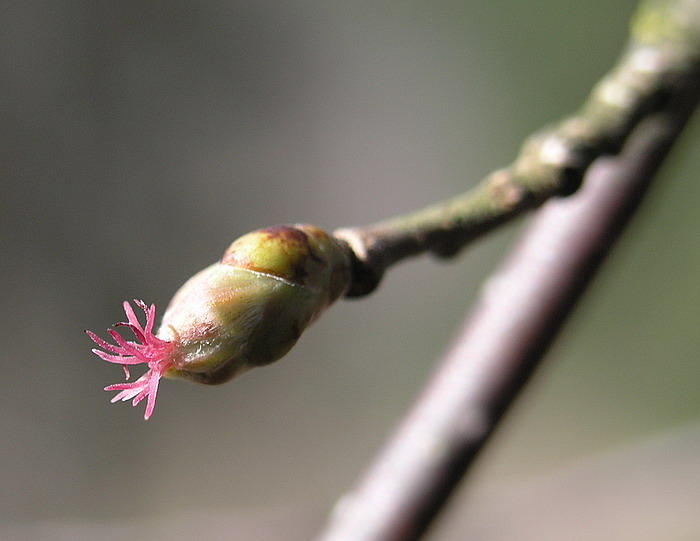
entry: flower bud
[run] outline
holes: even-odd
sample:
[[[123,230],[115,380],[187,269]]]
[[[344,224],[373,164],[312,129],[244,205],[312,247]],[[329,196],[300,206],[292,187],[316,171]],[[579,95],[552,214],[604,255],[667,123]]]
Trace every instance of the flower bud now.
[[[135,301],[146,314],[145,326],[140,323],[129,303],[123,303],[128,321],[116,325],[130,329],[139,341],[127,341],[114,329],[108,331],[117,345],[107,342],[90,331],[86,331],[92,340],[105,351],[92,349],[101,359],[123,365],[128,381],[130,365],[145,363],[150,369],[136,381],[108,386],[106,390],[120,391],[112,401],[133,399],[134,406],[148,397],[145,418],[151,417],[161,376],[180,377],[207,384],[222,383],[253,367],[268,364],[281,358],[296,342],[305,328],[348,289],[351,277],[349,256],[343,245],[327,233],[311,225],[274,226],[247,234],[231,244],[220,261],[203,270],[188,280],[175,295],[167,308],[158,332],[154,334],[155,306]]]
[[[213,384],[223,382],[250,368],[271,363],[281,358],[294,345],[304,329],[320,315],[322,311],[346,291],[350,277],[350,266],[347,254],[339,243],[324,231],[309,225],[271,227],[250,233],[233,242],[220,261],[192,277],[176,294],[165,312],[158,336],[163,339],[179,343],[179,358],[168,375],[177,375],[203,383]]]

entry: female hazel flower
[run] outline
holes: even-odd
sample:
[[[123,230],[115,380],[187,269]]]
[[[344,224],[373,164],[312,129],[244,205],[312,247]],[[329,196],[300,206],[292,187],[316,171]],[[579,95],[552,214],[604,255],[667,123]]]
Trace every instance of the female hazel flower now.
[[[155,319],[155,304],[148,307],[143,301],[134,301],[146,314],[146,326],[142,327],[128,301],[123,303],[128,322],[119,322],[114,326],[130,328],[140,343],[126,340],[114,329],[107,330],[118,345],[112,345],[101,338],[91,331],[86,331],[89,337],[98,345],[106,351],[102,351],[96,348],[92,350],[96,355],[106,361],[123,365],[126,379],[130,378],[129,365],[146,363],[149,367],[147,372],[134,382],[110,385],[104,389],[108,391],[116,390],[120,391],[111,401],[115,402],[121,400],[125,401],[133,398],[134,407],[146,397],[148,398],[144,419],[148,419],[153,412],[160,378],[173,366],[172,355],[176,345],[172,342],[162,340],[155,336],[152,331]]]
[[[145,374],[135,381],[111,385],[104,389],[120,391],[111,402],[133,399],[133,406],[148,398],[145,415],[146,420],[153,413],[160,377],[179,377],[206,384],[223,383],[253,367],[271,363],[283,357],[295,343],[305,328],[348,289],[351,276],[347,247],[329,234],[311,225],[298,224],[290,226],[276,226],[249,233],[231,244],[220,261],[201,271],[185,283],[175,295],[166,310],[158,332],[154,334],[155,306],[135,301],[146,314],[146,324],[142,326],[129,302],[123,304],[128,319],[114,327],[128,327],[139,341],[128,341],[114,329],[107,331],[117,345],[109,343],[90,331],[85,331],[101,349],[92,350],[105,361],[123,365],[127,381],[130,365],[145,364],[149,367]]]

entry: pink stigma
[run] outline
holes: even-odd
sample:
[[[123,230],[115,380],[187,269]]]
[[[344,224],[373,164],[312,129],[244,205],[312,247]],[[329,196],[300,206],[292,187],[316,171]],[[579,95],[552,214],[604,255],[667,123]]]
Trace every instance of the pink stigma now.
[[[153,334],[153,328],[156,312],[155,305],[147,306],[143,301],[133,300],[143,310],[146,316],[146,323],[144,328],[138,320],[129,302],[123,302],[124,308],[128,321],[117,323],[114,327],[128,327],[133,333],[138,341],[126,341],[115,329],[108,329],[108,334],[113,338],[117,345],[110,344],[91,331],[85,331],[96,344],[105,351],[96,348],[91,351],[102,359],[109,362],[122,365],[127,381],[130,377],[129,365],[146,363],[149,369],[139,378],[133,382],[115,384],[105,387],[105,391],[121,391],[112,398],[111,402],[133,400],[133,406],[138,405],[144,398],[148,397],[144,418],[149,419],[153,412],[160,379],[167,370],[173,366],[170,354],[176,346],[171,342],[160,339]]]

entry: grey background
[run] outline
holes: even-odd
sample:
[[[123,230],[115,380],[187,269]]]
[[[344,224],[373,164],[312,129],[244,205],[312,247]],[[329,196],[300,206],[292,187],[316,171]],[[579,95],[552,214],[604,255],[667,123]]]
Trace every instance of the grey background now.
[[[375,221],[459,193],[493,169],[511,161],[525,135],[575,109],[617,56],[634,2],[536,0],[531,2],[179,2],[3,1],[0,5],[0,360],[3,371],[0,396],[0,538],[69,539],[111,532],[120,539],[146,520],[150,539],[173,538],[172,523],[184,537],[213,535],[231,517],[303,530],[319,518],[352,482],[401,416],[452,336],[481,283],[516,238],[523,221],[503,228],[447,265],[424,258],[395,268],[375,295],[361,301],[341,302],[311,328],[284,361],[217,388],[164,380],[153,419],[143,422],[143,406],[111,405],[102,387],[121,380],[121,370],[94,357],[82,329],[103,330],[122,318],[121,300],[139,298],[163,307],[183,280],[216,259],[238,235],[266,225],[303,221],[329,228]],[[477,469],[473,496],[564,470],[617,446],[700,421],[698,198],[698,122],[693,123],[644,208]],[[501,516],[482,538],[491,540],[508,519]],[[233,539],[255,539],[241,529]]]

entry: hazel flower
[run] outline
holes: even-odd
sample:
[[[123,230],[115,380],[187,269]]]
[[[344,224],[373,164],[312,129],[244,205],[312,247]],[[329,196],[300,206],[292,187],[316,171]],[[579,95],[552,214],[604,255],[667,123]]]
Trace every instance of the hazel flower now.
[[[118,345],[111,344],[90,331],[85,331],[92,340],[105,351],[95,348],[91,350],[103,360],[123,366],[126,381],[130,379],[129,365],[146,363],[149,369],[134,382],[114,384],[105,387],[105,391],[121,391],[112,398],[111,402],[133,400],[133,406],[138,405],[143,399],[148,398],[144,417],[147,421],[153,413],[160,379],[173,365],[172,354],[177,347],[173,342],[162,340],[152,333],[155,320],[156,310],[153,304],[149,307],[141,300],[133,300],[146,314],[146,325],[142,326],[129,302],[123,303],[128,322],[117,323],[114,327],[128,327],[139,341],[126,341],[114,328],[107,331]]]
[[[283,357],[296,342],[305,328],[348,289],[351,276],[350,261],[346,245],[314,226],[299,224],[290,226],[275,226],[247,234],[232,243],[218,262],[201,271],[187,281],[174,296],[166,310],[158,332],[154,334],[155,306],[135,301],[146,314],[146,324],[142,326],[128,301],[123,304],[128,320],[115,326],[130,328],[138,341],[127,341],[114,328],[107,331],[117,345],[111,344],[90,331],[85,331],[101,349],[92,349],[103,360],[123,366],[128,381],[130,365],[146,364],[149,370],[136,381],[111,385],[104,389],[120,391],[111,402],[132,400],[135,406],[147,397],[146,420],[153,414],[160,377],[182,378],[205,384],[220,384],[254,367],[269,364]]]

